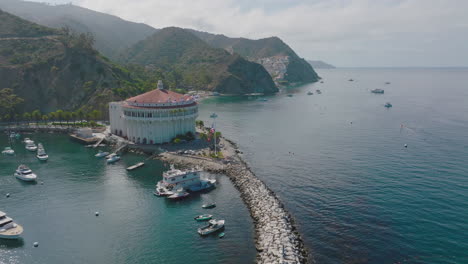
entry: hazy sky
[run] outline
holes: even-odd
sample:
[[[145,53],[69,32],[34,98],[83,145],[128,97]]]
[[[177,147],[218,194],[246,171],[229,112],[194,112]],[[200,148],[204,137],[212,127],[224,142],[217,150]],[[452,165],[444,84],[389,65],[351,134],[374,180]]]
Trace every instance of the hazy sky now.
[[[468,0],[463,0],[71,0],[74,4],[102,12],[113,14],[128,20],[145,23],[157,28],[172,26],[186,27],[235,37],[240,36],[251,38],[259,38],[271,36],[278,36],[291,46],[300,56],[310,59],[319,59],[340,66],[468,66]],[[57,0],[50,2],[61,3],[70,2],[70,0]]]

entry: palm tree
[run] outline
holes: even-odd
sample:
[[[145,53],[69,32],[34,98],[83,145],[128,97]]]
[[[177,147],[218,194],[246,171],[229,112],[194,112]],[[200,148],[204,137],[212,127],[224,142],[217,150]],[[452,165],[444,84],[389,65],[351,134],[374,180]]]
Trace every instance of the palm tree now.
[[[27,122],[28,127],[30,123],[29,123],[31,118],[31,114],[27,112],[26,112],[24,113],[23,113],[22,118],[24,121],[28,121]]]
[[[64,117],[63,114],[64,114],[63,110],[60,109],[56,111],[56,117],[59,121],[61,128],[62,126],[62,121]]]
[[[38,110],[34,110],[31,114],[31,118],[36,121],[36,128],[38,125],[38,123],[41,118],[41,112]]]

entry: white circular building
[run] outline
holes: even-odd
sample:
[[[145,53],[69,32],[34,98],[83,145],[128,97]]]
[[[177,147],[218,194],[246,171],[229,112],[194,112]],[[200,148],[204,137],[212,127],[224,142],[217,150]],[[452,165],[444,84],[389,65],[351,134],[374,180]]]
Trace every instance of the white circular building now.
[[[156,144],[169,142],[178,135],[190,132],[195,133],[195,121],[198,115],[198,107],[197,103],[192,96],[184,95],[164,89],[161,80],[158,83],[158,89],[127,99],[121,102],[111,102],[109,105],[110,125],[111,133],[125,138],[138,144]]]

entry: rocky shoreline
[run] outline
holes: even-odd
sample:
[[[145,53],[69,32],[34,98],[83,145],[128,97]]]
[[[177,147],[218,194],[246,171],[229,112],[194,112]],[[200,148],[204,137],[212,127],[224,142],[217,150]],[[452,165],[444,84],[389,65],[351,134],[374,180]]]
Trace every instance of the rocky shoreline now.
[[[277,263],[308,263],[308,254],[300,235],[297,231],[293,219],[276,195],[262,181],[257,178],[248,165],[239,155],[240,152],[234,142],[222,138],[221,140],[224,145],[223,153],[225,151],[232,160],[226,164],[211,158],[186,155],[180,155],[173,152],[165,152],[159,155],[158,159],[183,167],[189,167],[198,166],[209,172],[224,174],[228,176],[240,193],[244,203],[246,204],[249,210],[255,226],[257,255],[256,262],[264,264]]]

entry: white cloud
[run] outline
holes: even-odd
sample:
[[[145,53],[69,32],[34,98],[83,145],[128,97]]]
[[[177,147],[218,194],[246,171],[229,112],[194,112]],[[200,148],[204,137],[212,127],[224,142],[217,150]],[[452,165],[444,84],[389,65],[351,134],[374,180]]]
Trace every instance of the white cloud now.
[[[154,27],[179,26],[228,35],[255,38],[279,36],[303,57],[314,59],[320,59],[343,66],[393,66],[466,65],[468,61],[468,45],[461,45],[468,42],[468,17],[466,13],[468,1],[460,0],[329,0],[237,0],[76,0],[75,4],[95,10],[116,15],[128,20],[146,23]],[[454,45],[453,41],[464,42],[457,46],[460,50],[450,50]],[[459,56],[453,56],[454,51]]]

